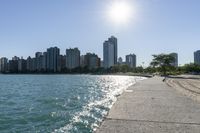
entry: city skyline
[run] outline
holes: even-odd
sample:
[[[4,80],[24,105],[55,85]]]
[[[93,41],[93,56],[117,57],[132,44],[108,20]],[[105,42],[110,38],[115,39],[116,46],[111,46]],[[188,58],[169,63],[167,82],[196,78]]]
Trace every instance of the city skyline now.
[[[31,57],[36,58],[43,54],[46,54],[46,52],[34,52],[34,55],[28,55],[27,57],[15,55],[11,57],[3,56],[1,57],[0,55],[0,60],[1,58],[5,58],[9,61],[10,60],[18,60],[15,58],[22,59],[27,59]],[[174,56],[175,60],[175,63],[174,61],[173,66],[181,66],[185,64],[181,64],[179,62],[179,53],[177,53],[170,51],[172,52],[168,53],[169,54],[173,56]],[[114,54],[115,59],[114,60],[113,65],[109,65],[111,66],[116,65],[119,63],[118,59],[120,58],[126,62],[126,57],[128,54],[127,52],[123,58],[123,56],[119,56],[118,54],[115,56]],[[195,50],[193,53],[193,61],[185,63],[186,64],[193,63],[196,63],[199,64],[199,61],[195,62],[195,58],[197,58],[198,58],[198,61],[199,60],[199,50]],[[59,55],[65,55],[66,57],[66,50],[78,49],[79,50],[78,47],[73,47],[65,48],[65,53],[60,53],[61,49],[56,46],[52,46],[49,48],[55,48],[55,47],[59,49]],[[81,56],[83,55],[87,55],[89,53],[96,54],[95,52],[89,51],[88,51],[85,53],[84,54],[79,51],[80,53],[78,54],[80,54],[80,58],[78,62],[81,63]],[[115,38],[117,42],[117,37],[116,39],[113,35],[105,41],[103,43],[103,50],[102,54],[104,55],[104,44],[108,42],[110,39]],[[139,62],[141,62],[141,64],[136,63],[138,64],[135,66],[140,66],[147,67],[151,64],[148,64],[144,65],[144,62],[138,61],[138,59],[136,60]],[[100,57],[101,61],[105,61],[103,59],[105,58],[101,57],[103,58]],[[117,47],[116,49],[117,52],[114,53],[119,53],[118,52],[118,49],[118,48]],[[196,54],[196,57],[195,57],[195,53],[198,53],[198,57]],[[161,54],[168,54],[166,53],[158,53]],[[117,46],[115,46],[118,47],[118,44],[119,43],[115,43],[117,44]],[[99,57],[98,53],[97,56]],[[130,53],[129,55],[131,55]],[[48,49],[47,50],[48,52]]]
[[[143,67],[145,67],[143,62],[143,65],[137,64],[138,60],[137,61],[137,57],[138,56],[133,53],[129,54],[126,54],[124,63],[122,57],[118,56],[118,41],[116,37],[112,36],[111,36],[102,43],[103,49],[103,57],[102,61],[101,59],[96,53],[92,52],[88,52],[85,54],[81,54],[81,52],[77,47],[73,48],[66,48],[66,52],[65,54],[61,54],[60,52],[60,48],[56,46],[48,48],[43,52],[39,51],[41,52],[36,51],[34,57],[32,57],[28,56],[26,60],[22,57],[14,56],[11,60],[5,57],[1,57],[0,60],[0,72],[17,73],[35,73],[39,72],[44,73],[52,72],[55,73],[59,72],[63,73],[74,72],[92,72],[94,70],[108,70],[108,71],[112,69],[111,67],[115,66],[119,67],[125,65],[127,65],[130,69],[142,66]],[[178,53],[173,52],[167,54],[170,55],[175,58],[173,62],[171,62],[171,66],[178,67],[179,65],[179,57]],[[198,50],[194,52],[194,63],[199,64],[200,60],[200,50]]]
[[[41,57],[39,56],[44,55],[48,53],[48,50],[52,49],[50,48],[54,48],[58,49],[58,55],[65,56],[66,56],[67,52],[67,50],[78,50],[79,52],[79,57],[78,62],[79,62],[78,66],[81,66],[81,56],[89,54],[93,54],[99,58],[100,59],[102,59],[99,61],[104,61],[103,58],[99,57],[99,55],[94,52],[90,51],[87,51],[87,52],[83,54],[78,48],[78,47],[69,48],[65,48],[65,53],[60,53],[61,49],[56,46],[52,46],[48,48],[47,47],[47,52],[34,52],[34,55],[28,55],[27,57],[16,55],[13,56],[9,58],[9,57],[4,56],[0,56],[0,59],[4,60],[5,58],[7,61],[14,60],[25,59],[34,58]],[[113,36],[112,36],[106,40],[102,43],[103,45],[103,50],[102,54],[104,55],[104,44],[107,43],[114,38],[115,40],[116,38],[116,48],[113,47],[113,51],[115,48],[117,52],[115,52],[113,53],[113,57],[115,57],[111,66],[118,65],[116,64],[120,63],[119,58],[123,60],[124,62],[121,63],[126,63],[127,57],[128,56],[133,54],[131,54],[125,53],[127,54],[123,57],[118,55],[114,55],[114,53],[118,53],[118,48],[117,38]],[[178,66],[185,65],[183,64],[180,65],[179,60],[179,53],[171,52],[169,53],[158,53],[161,54],[168,54],[172,55],[175,59],[174,63],[172,65],[176,67]],[[200,50],[195,50],[193,53],[193,61],[189,62],[188,62],[185,64],[194,63],[199,64],[199,60],[200,56],[199,57]],[[147,64],[147,66],[144,66],[144,62],[142,62],[142,64],[135,63],[137,68],[137,66],[142,66],[147,67],[151,64]],[[133,53],[134,57],[135,56],[138,56],[136,55]],[[106,67],[104,68],[108,68],[110,67]],[[76,68],[74,67],[73,67],[71,68]],[[135,58],[136,61],[136,57]],[[75,66],[77,66],[76,64]],[[138,62],[138,59],[137,60]],[[67,67],[67,64],[66,65]],[[37,65],[36,66],[37,68]]]
[[[102,47],[102,43],[108,36],[113,35],[118,38],[118,56],[123,57],[124,61],[126,53],[136,53],[138,60],[138,64],[142,65],[142,62],[145,62],[145,66],[148,66],[152,58],[151,54],[167,53],[174,52],[179,53],[179,64],[185,64],[194,61],[193,56],[193,52],[199,49],[200,40],[199,39],[200,29],[199,25],[200,19],[198,16],[200,1],[196,0],[186,1],[188,0],[170,0],[166,1],[158,0],[143,0],[139,1],[133,0],[125,0],[131,7],[134,11],[133,17],[124,25],[115,25],[111,19],[107,16],[110,6],[114,0],[106,1],[107,0],[81,1],[66,1],[62,0],[58,2],[53,0],[35,1],[27,1],[23,0],[15,1],[10,1],[2,0],[0,4],[0,14],[1,18],[0,25],[1,30],[0,33],[0,57],[6,57],[10,58],[16,55],[26,57],[35,55],[35,51],[43,51],[46,47],[56,46],[61,49],[60,53],[65,54],[65,48],[72,47],[79,47],[84,55],[89,51],[92,51],[103,58]],[[120,18],[113,12],[114,19]]]

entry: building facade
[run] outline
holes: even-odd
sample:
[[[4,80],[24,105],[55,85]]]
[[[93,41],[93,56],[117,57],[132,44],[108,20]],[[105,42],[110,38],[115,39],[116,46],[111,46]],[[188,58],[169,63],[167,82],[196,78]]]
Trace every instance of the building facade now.
[[[103,58],[104,68],[110,68],[112,66],[117,65],[118,52],[116,51],[118,51],[117,44],[117,38],[116,38],[113,36],[111,36],[108,40],[103,43]]]
[[[26,68],[29,73],[31,70],[31,57],[29,56],[26,61]]]
[[[66,68],[70,69],[74,69],[75,68],[80,67],[80,52],[78,48],[72,48],[74,49],[69,48],[71,49],[66,49]]]
[[[134,68],[136,67],[136,55],[134,54],[128,54],[130,55],[126,55],[126,63],[129,67]]]
[[[41,65],[41,70],[45,72],[47,71],[47,52],[43,52],[42,58],[41,61],[42,59],[41,63],[42,67]]]
[[[26,60],[22,58],[20,60],[19,58],[18,65],[18,72],[26,72],[27,71],[27,67]]]
[[[8,70],[8,59],[6,57],[2,57],[0,60],[0,72],[7,72]]]
[[[41,71],[42,67],[42,56],[43,56],[42,52],[37,52],[35,53],[36,67],[36,71]]]
[[[118,59],[118,63],[120,66],[123,62],[123,61],[122,57],[119,57]]]
[[[12,57],[12,60],[9,60],[8,66],[8,70],[9,72],[14,73],[18,72],[18,65],[20,58],[16,56]]]
[[[171,63],[172,66],[177,67],[178,67],[178,54],[176,53],[170,53],[170,55],[174,57],[175,60]]]
[[[84,66],[86,66],[90,69],[99,68],[100,66],[100,59],[96,54],[92,53],[87,53],[84,57]]]
[[[200,65],[200,50],[196,51],[194,53],[194,63]]]
[[[80,58],[80,65],[81,67],[85,67],[85,55],[81,55]]]
[[[46,64],[47,68],[47,71],[52,72],[59,72],[61,68],[60,66],[59,57],[60,53],[60,49],[56,47],[50,47],[52,48],[48,48],[47,51],[47,66]]]

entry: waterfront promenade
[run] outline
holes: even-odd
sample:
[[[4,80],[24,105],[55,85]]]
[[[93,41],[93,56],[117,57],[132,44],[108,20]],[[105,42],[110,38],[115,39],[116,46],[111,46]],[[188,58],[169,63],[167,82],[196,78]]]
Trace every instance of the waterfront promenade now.
[[[97,131],[97,133],[176,133],[200,133],[200,104],[197,102],[186,96],[185,96],[175,89],[168,86],[166,83],[162,82],[162,78],[158,77],[154,77],[140,82],[135,85],[131,87],[121,95],[111,109],[108,115],[105,119],[100,127]]]

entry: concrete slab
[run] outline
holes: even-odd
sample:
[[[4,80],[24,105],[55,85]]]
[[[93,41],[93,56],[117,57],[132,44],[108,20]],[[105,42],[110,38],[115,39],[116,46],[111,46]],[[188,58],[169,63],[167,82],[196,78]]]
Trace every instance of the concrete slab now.
[[[187,132],[191,133],[200,132],[200,104],[194,101],[187,97],[180,94],[173,89],[168,86],[162,82],[162,78],[154,78],[148,79],[138,83],[134,86],[131,87],[127,90],[134,90],[131,92],[125,92],[119,97],[118,101],[114,104],[109,113],[109,114],[101,126],[97,133],[107,133],[105,132],[113,133],[111,132],[118,133],[131,132],[146,133],[175,132]]]
[[[101,133],[199,133],[200,131],[200,125],[192,124],[174,123],[164,123],[160,122],[142,121],[136,121],[118,120],[109,120],[109,119],[105,121],[102,126],[98,132]]]

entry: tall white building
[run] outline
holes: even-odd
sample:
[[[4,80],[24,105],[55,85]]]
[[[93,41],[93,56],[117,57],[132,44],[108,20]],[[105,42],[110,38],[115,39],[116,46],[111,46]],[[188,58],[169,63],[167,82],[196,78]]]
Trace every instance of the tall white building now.
[[[136,55],[134,54],[128,54],[130,55],[126,55],[126,63],[129,67],[134,68],[136,67]]]
[[[194,53],[194,63],[200,65],[200,50],[196,51]]]
[[[108,40],[103,43],[103,60],[104,68],[108,68],[117,64],[117,57],[118,59],[117,55],[118,57],[117,50],[117,38],[116,38],[113,36],[111,36]]]
[[[78,48],[71,49],[70,47],[70,49],[66,49],[66,66],[68,69],[72,69],[75,68],[80,67],[80,52]]]
[[[173,56],[175,60],[174,59],[173,63],[171,63],[172,66],[177,67],[178,67],[178,54],[176,53],[172,53],[169,55]]]

